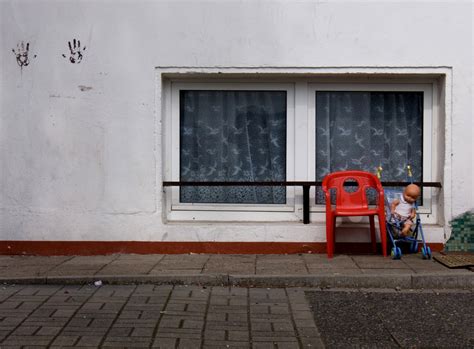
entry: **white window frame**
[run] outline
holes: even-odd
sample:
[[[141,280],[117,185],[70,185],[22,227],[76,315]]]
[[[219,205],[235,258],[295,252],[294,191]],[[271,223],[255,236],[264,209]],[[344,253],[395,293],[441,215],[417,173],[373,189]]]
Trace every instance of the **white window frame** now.
[[[164,81],[163,119],[164,171],[164,181],[179,181],[180,175],[179,161],[180,157],[179,100],[180,90],[283,90],[287,92],[287,167],[286,180],[315,181],[316,144],[315,139],[315,101],[316,91],[414,91],[423,92],[423,182],[430,182],[438,180],[439,166],[442,166],[441,157],[442,146],[438,141],[439,134],[443,129],[439,119],[438,89],[436,79],[404,79],[389,81],[381,77],[371,82],[353,80],[346,78],[331,79],[327,78],[276,78],[265,81],[254,79],[236,79],[234,83],[229,80],[178,79]],[[274,204],[227,204],[179,203],[179,187],[170,187],[165,190],[166,220],[170,222],[190,221],[213,222],[298,222],[302,220],[302,189],[298,187],[287,187],[287,203],[282,205]],[[423,188],[423,206],[419,208],[424,224],[438,224],[438,196],[433,188]],[[325,206],[315,204],[315,191],[313,186],[310,192],[310,222],[320,224],[325,222]],[[349,220],[357,225],[361,220]]]
[[[286,91],[287,101],[286,178],[287,182],[294,180],[295,168],[294,164],[295,106],[295,91],[294,84],[282,83],[235,82],[237,83],[219,82],[171,82],[170,108],[165,112],[168,116],[165,131],[172,137],[167,137],[167,149],[171,149],[167,158],[167,170],[165,174],[166,180],[175,181],[180,181],[180,90],[214,90],[219,91],[223,90],[262,91]],[[286,204],[262,204],[218,203],[214,204],[204,203],[179,203],[179,187],[173,186],[166,191],[166,197],[168,216],[168,220],[228,221],[298,221],[299,217],[295,213],[295,187],[286,187]]]
[[[436,176],[436,168],[435,163],[438,158],[439,149],[436,140],[436,135],[439,125],[439,123],[435,109],[437,105],[436,95],[437,97],[436,84],[410,83],[314,83],[308,85],[308,178],[315,178],[316,174],[316,137],[315,133],[316,121],[316,93],[319,91],[347,91],[352,92],[361,91],[374,92],[378,91],[391,92],[423,92],[423,175],[422,182],[431,182]],[[423,222],[436,224],[437,208],[437,196],[432,194],[432,188],[423,188],[423,206],[418,207],[418,212],[424,215]],[[315,188],[312,187],[310,193],[310,209],[312,221],[325,221],[325,205],[315,205]],[[384,180],[382,170],[382,181]]]

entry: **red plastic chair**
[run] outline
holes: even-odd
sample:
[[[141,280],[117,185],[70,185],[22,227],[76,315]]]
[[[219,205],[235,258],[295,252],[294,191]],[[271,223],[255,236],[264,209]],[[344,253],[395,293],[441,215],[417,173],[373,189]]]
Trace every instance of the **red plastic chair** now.
[[[332,258],[334,253],[335,241],[335,225],[337,216],[369,216],[372,247],[373,252],[376,253],[376,245],[374,215],[378,216],[381,238],[383,256],[387,257],[387,241],[385,221],[384,200],[384,192],[380,180],[374,175],[370,173],[361,171],[342,171],[331,173],[325,177],[322,184],[322,188],[325,193],[326,205],[326,223],[327,245],[327,252],[328,258]],[[373,208],[369,208],[366,192],[367,188],[374,188],[378,194],[377,207]],[[353,192],[347,192],[344,188],[344,183],[349,180],[357,181],[358,189]],[[336,189],[336,204],[334,209],[331,204],[330,189]]]

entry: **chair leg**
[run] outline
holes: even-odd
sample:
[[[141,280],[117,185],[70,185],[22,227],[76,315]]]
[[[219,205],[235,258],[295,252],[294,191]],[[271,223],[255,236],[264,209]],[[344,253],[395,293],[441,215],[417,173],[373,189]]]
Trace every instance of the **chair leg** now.
[[[328,258],[332,258],[334,253],[334,228],[333,224],[334,218],[330,215],[326,215],[326,228],[327,252],[327,256]]]
[[[382,252],[384,257],[387,257],[387,239],[386,224],[385,219],[379,216],[378,217],[379,224],[380,230],[380,235],[382,248]]]
[[[375,226],[374,217],[372,214],[370,217],[369,215],[370,227],[371,243],[372,247],[372,251],[375,255],[376,251],[376,243],[375,230]]]

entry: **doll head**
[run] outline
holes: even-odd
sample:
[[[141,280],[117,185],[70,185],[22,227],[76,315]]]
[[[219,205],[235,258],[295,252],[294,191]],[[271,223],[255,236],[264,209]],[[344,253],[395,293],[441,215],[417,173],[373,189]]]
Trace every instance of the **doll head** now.
[[[420,187],[414,184],[409,184],[411,185],[406,186],[403,193],[404,200],[411,204],[415,203],[418,198],[419,197],[421,192]]]

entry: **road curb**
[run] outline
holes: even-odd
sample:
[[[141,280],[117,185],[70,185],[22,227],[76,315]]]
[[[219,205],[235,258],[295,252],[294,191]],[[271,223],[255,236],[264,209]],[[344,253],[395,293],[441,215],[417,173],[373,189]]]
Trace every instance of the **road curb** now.
[[[398,287],[407,288],[411,287],[411,280],[410,275],[331,275],[293,276],[239,276],[235,276],[229,275],[230,286],[259,287],[271,286],[274,287],[320,287],[325,288],[329,287],[346,288],[393,288]]]
[[[448,273],[424,274],[389,274],[353,275],[315,275],[303,276],[281,275],[233,275],[225,274],[185,275],[126,275],[72,276],[10,277],[0,277],[0,284],[29,284],[56,285],[60,284],[75,285],[92,284],[97,281],[106,284],[120,285],[125,284],[159,284],[182,285],[223,286],[258,287],[301,287],[344,288],[409,288],[414,289],[431,288],[446,289],[455,288],[474,289],[474,272],[466,272],[453,275]]]
[[[426,274],[420,274],[412,275],[412,288],[459,288],[474,289],[474,273],[469,271],[464,272],[466,273],[452,274],[448,273]]]

